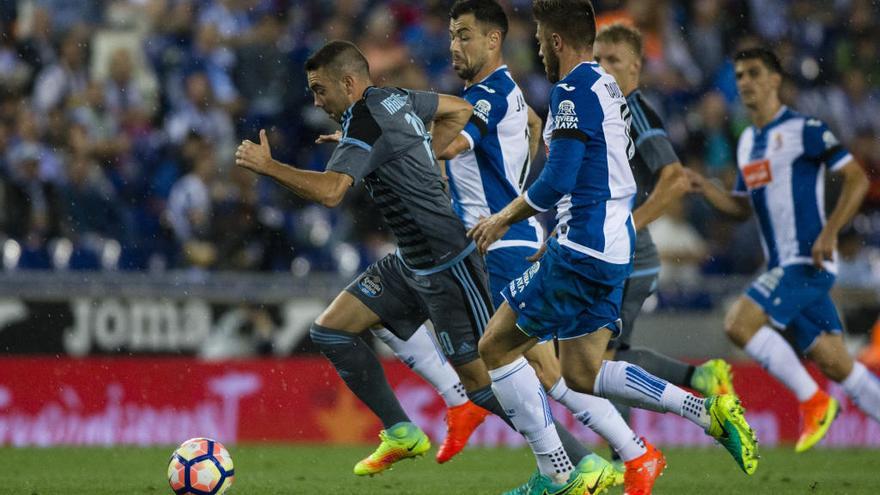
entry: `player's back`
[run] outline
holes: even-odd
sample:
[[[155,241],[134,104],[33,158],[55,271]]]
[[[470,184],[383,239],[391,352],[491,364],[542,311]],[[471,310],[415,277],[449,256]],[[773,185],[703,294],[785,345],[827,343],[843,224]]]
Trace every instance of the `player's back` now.
[[[471,149],[447,161],[447,171],[454,209],[468,228],[474,226],[479,219],[498,212],[521,194],[530,169],[528,118],[528,110],[522,93],[505,66],[501,66],[483,80],[466,88],[462,96],[474,106],[474,116],[464,129],[463,134],[471,144]],[[533,218],[514,224],[501,240],[494,244],[492,248],[516,245],[538,246],[543,236],[541,228]]]
[[[794,264],[812,264],[812,246],[825,224],[824,185],[825,166],[833,170],[848,163],[852,157],[840,144],[824,123],[819,120],[802,115],[783,106],[771,122],[761,128],[749,127],[740,136],[737,149],[737,157],[739,172],[735,193],[749,196],[758,219],[767,263],[770,268]],[[826,270],[836,271],[836,262],[826,262]]]
[[[586,148],[571,193],[564,196],[557,206],[559,245],[612,264],[630,264],[635,238],[635,234],[631,220],[631,205],[636,186],[629,163],[634,148],[629,136],[627,108],[624,96],[613,77],[604,72],[597,63],[583,62],[556,84],[551,93],[551,123],[545,129],[545,139],[549,137],[550,160],[554,159],[553,141],[561,137],[582,140]]]
[[[394,88],[371,87],[343,116],[343,137],[327,169],[348,173],[357,180],[362,178],[389,227],[396,236],[400,253],[407,265],[416,269],[430,269],[451,260],[470,244],[463,225],[453,211],[441,177],[437,169],[426,124],[431,121],[436,110],[438,99],[437,94]],[[342,149],[364,148],[369,154],[362,153],[336,159]]]

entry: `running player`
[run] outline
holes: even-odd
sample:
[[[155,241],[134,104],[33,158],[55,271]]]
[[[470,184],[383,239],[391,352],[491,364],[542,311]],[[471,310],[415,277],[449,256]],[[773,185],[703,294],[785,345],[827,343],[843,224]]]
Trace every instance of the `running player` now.
[[[462,96],[475,107],[474,116],[461,133],[439,157],[449,159],[446,169],[455,210],[467,227],[473,227],[479,218],[497,212],[521,193],[531,159],[537,151],[541,127],[540,119],[526,104],[522,93],[503,63],[502,48],[508,25],[504,9],[494,0],[459,0],[450,9],[451,52],[454,70],[467,83]],[[637,438],[607,400],[569,390],[562,379],[552,342],[531,348],[526,355],[539,372],[544,388],[573,412],[579,420],[605,438],[631,469],[628,476],[620,475],[619,482],[625,482],[627,493],[647,493],[661,469],[642,469],[646,466],[660,468],[663,460],[659,452]],[[530,266],[528,259],[542,246],[543,228],[533,219],[527,219],[514,226],[503,238],[492,245],[486,255],[494,306],[502,304],[501,289]],[[423,326],[407,342],[396,338],[385,330],[379,336],[401,357],[414,364],[414,368],[441,392],[444,384],[453,381],[454,372],[437,365],[437,353],[428,342],[427,331]],[[438,462],[444,462],[464,447],[467,439],[450,420],[449,434],[437,455]],[[467,404],[453,408],[449,412],[465,408]],[[425,370],[427,363],[434,363],[430,370]]]
[[[791,390],[800,402],[802,428],[795,449],[799,453],[815,445],[827,432],[839,409],[839,403],[818,387],[786,340],[774,329],[791,331],[797,349],[811,359],[828,378],[839,383],[861,410],[880,422],[880,381],[848,354],[842,336],[842,323],[828,293],[835,280],[837,235],[858,210],[868,186],[866,175],[823,122],[797,113],[780,103],[779,90],[783,77],[781,66],[775,54],[766,48],[752,48],[735,55],[735,72],[739,93],[753,125],[741,134],[737,148],[738,180],[733,192],[724,191],[699,175],[692,174],[696,185],[715,208],[737,218],[747,219],[753,210],[758,218],[768,271],[758,278],[728,312],[725,322],[725,330],[729,338]],[[824,200],[824,175],[826,168],[843,177],[843,188],[832,214],[826,220]]]
[[[614,77],[624,94],[631,117],[630,137],[635,146],[635,155],[629,160],[637,186],[633,215],[633,221],[637,236],[632,272],[625,283],[621,311],[623,328],[619,336],[610,342],[606,359],[626,361],[640,366],[650,373],[678,386],[693,388],[705,396],[734,393],[729,364],[720,359],[711,360],[696,367],[661,354],[647,348],[630,346],[636,319],[646,299],[656,290],[660,267],[659,257],[647,226],[662,215],[668,206],[690,191],[690,183],[667,135],[659,116],[638,89],[642,62],[642,37],[637,29],[617,22],[598,31],[594,51],[594,58],[606,72]],[[628,417],[628,407],[620,405],[621,411]]]
[[[434,164],[434,146],[444,150],[472,116],[472,106],[460,98],[432,93],[372,86],[367,60],[354,44],[333,40],[310,57],[305,67],[316,105],[342,124],[342,136],[324,172],[303,171],[274,160],[263,130],[259,144],[244,140],[236,152],[236,164],[273,178],[299,196],[332,207],[338,205],[348,189],[362,179],[398,241],[398,251],[373,264],[347,287],[315,321],[309,334],[351,390],[383,423],[380,448],[353,468],[356,475],[372,475],[389,468],[395,461],[424,454],[431,447],[427,436],[407,418],[389,385],[377,357],[359,334],[380,324],[405,341],[426,320],[431,319],[444,351],[474,402],[510,422],[490,390],[490,381],[477,351],[477,340],[492,311],[483,261],[451,206],[444,183]],[[586,450],[561,428],[577,449],[568,453],[576,459],[586,457]],[[425,129],[432,122],[434,139]]]
[[[541,122],[525,102],[523,94],[504,64],[502,55],[504,39],[507,33],[507,17],[496,0],[458,0],[450,10],[451,53],[454,71],[466,82],[463,97],[474,106],[474,116],[461,133],[439,157],[448,159],[447,172],[455,210],[469,229],[481,218],[496,213],[521,194],[531,161],[539,145]],[[545,390],[571,411],[584,424],[606,439],[632,469],[625,479],[627,491],[633,493],[647,485],[649,490],[659,470],[640,469],[645,466],[658,466],[662,461],[662,454],[638,438],[607,400],[570,390],[562,378],[552,342],[530,348],[524,355],[536,369]],[[514,223],[501,239],[489,246],[486,257],[493,302],[496,308],[503,303],[502,289],[531,265],[528,260],[542,247],[543,229],[533,217]]]
[[[634,150],[628,134],[628,109],[621,88],[591,59],[595,37],[595,16],[590,0],[533,0],[533,12],[537,22],[537,36],[548,79],[555,84],[550,96],[553,131],[547,164],[533,185],[499,212],[479,221],[469,232],[482,253],[505,235],[512,225],[557,205],[558,239],[551,239],[542,258],[503,290],[504,301],[491,320],[478,347],[491,375],[493,392],[534,451],[539,469],[529,481],[512,493],[592,493],[604,489],[611,479],[605,472],[584,474],[583,467],[566,463],[541,386],[523,354],[539,341],[558,338],[562,374],[569,387],[577,392],[602,396],[643,408],[679,414],[697,424],[722,443],[744,471],[751,475],[757,467],[757,444],[736,399],[730,394],[701,399],[628,363],[601,360],[610,338],[619,332],[619,315],[624,283],[630,272],[635,235],[629,208],[637,189],[627,160]]]

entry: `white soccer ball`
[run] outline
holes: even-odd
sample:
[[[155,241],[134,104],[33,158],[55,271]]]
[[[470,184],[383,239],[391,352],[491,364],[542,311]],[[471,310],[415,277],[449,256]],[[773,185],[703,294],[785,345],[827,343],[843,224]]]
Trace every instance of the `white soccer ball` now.
[[[193,438],[182,443],[172,454],[167,471],[169,484],[176,495],[221,495],[231,486],[234,480],[234,472],[232,458],[224,446],[214,440],[206,438]]]

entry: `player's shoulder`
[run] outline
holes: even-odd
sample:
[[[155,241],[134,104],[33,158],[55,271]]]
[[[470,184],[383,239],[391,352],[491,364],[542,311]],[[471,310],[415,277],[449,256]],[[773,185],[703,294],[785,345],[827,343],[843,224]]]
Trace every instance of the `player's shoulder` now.
[[[635,90],[626,97],[626,102],[630,109],[632,115],[634,128],[641,131],[649,129],[664,129],[663,121],[659,113],[654,106],[644,94],[639,90]]]
[[[555,84],[551,92],[551,102],[573,101],[579,108],[585,104],[602,105],[603,98],[620,98],[624,97],[613,77],[608,74],[595,62],[582,62],[563,78]]]
[[[485,100],[493,103],[500,104],[507,101],[507,96],[517,88],[516,84],[505,67],[501,67],[485,79],[468,87],[464,95],[467,100],[473,104],[479,100]]]
[[[360,101],[364,101],[364,106],[378,119],[394,115],[403,109],[408,105],[413,105],[413,100],[416,94],[429,94],[429,92],[415,91],[406,88],[394,87],[372,87],[367,89],[363,97]]]

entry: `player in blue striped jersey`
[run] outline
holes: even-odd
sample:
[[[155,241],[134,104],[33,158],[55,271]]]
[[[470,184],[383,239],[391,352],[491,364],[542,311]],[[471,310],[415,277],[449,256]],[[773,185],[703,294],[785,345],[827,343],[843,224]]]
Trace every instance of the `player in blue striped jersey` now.
[[[501,6],[494,0],[459,0],[450,10],[450,31],[453,68],[466,84],[462,96],[474,106],[474,114],[460,134],[437,158],[448,159],[446,168],[454,209],[468,228],[473,227],[479,219],[497,212],[521,194],[531,161],[538,148],[541,125],[540,119],[526,104],[521,91],[504,64],[501,51],[507,30],[507,18]],[[561,377],[553,344],[546,343],[530,349],[526,356],[536,369],[547,392],[572,411],[578,419],[608,441],[614,450],[626,461],[642,458],[648,449],[607,400],[570,391]],[[542,246],[543,230],[534,218],[515,223],[502,239],[490,246],[487,255],[487,266],[495,307],[502,303],[501,289],[531,266],[529,260]],[[408,341],[398,339],[385,330],[373,331],[443,395],[444,385],[455,381],[454,369],[436,363],[438,353],[432,349],[427,329],[421,327]],[[437,456],[438,462],[444,462],[461,449],[470,433],[457,427],[453,418],[475,414],[466,403],[449,407],[447,414],[448,434]],[[589,451],[576,445],[566,442],[566,451],[575,463],[587,455]],[[476,426],[477,421],[465,421],[461,423]],[[616,481],[624,482],[622,474]]]
[[[469,232],[483,253],[514,224],[556,206],[558,239],[551,239],[543,257],[502,291],[505,301],[493,316],[478,347],[489,369],[493,392],[537,457],[538,471],[517,493],[592,493],[601,489],[602,479],[585,480],[581,467],[570,466],[561,455],[561,445],[551,425],[552,415],[535,373],[522,354],[540,341],[558,339],[562,374],[571,389],[654,410],[679,414],[702,427],[725,446],[743,470],[751,475],[757,467],[757,444],[738,404],[731,395],[701,399],[626,362],[602,361],[609,339],[620,332],[619,316],[624,284],[631,271],[635,237],[630,207],[637,188],[628,162],[633,150],[624,95],[614,79],[592,60],[596,33],[593,7],[589,0],[534,0],[533,5],[538,40],[548,79],[554,84],[550,98],[552,129],[549,157],[543,171],[531,187],[496,214],[481,220]]]
[[[779,90],[783,75],[779,60],[771,50],[755,48],[738,53],[735,58],[735,71],[739,92],[753,125],[741,134],[737,148],[738,180],[733,192],[723,191],[700,176],[694,176],[695,183],[715,207],[735,217],[744,219],[756,212],[768,271],[758,278],[730,310],[725,321],[725,330],[730,338],[794,393],[801,404],[802,430],[795,451],[806,450],[822,439],[838,412],[838,402],[821,390],[805,369],[789,344],[774,328],[791,332],[798,350],[815,362],[827,377],[839,383],[856,404],[869,416],[880,422],[880,381],[847,353],[841,333],[842,323],[828,293],[835,281],[838,233],[858,210],[868,186],[865,173],[822,121],[798,113],[780,103]],[[824,200],[824,174],[826,169],[843,176],[843,189],[831,215],[826,219]]]

